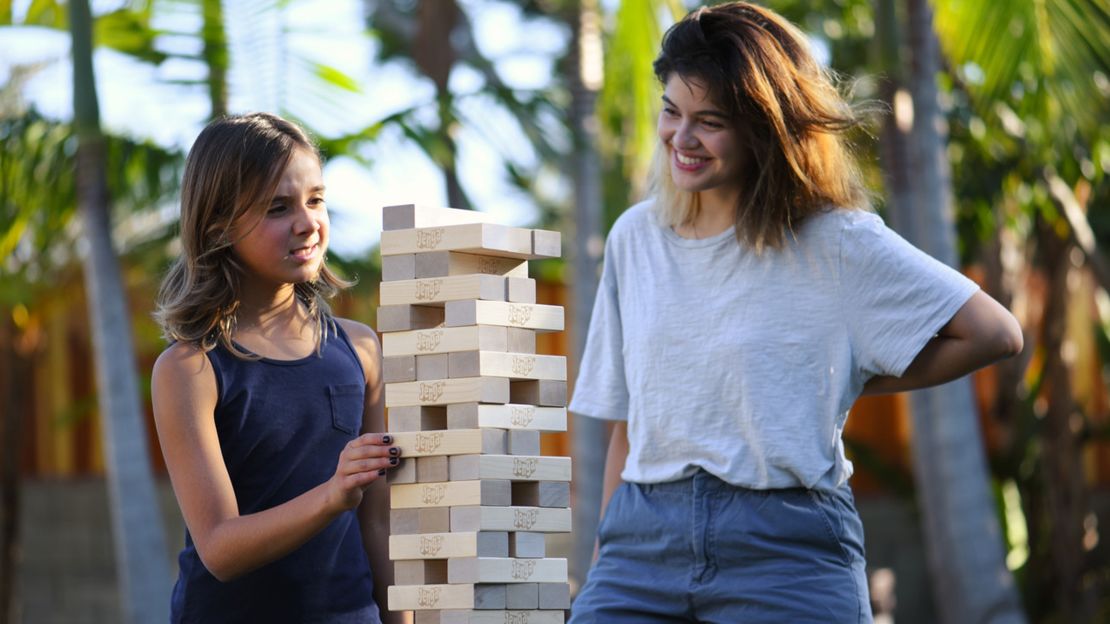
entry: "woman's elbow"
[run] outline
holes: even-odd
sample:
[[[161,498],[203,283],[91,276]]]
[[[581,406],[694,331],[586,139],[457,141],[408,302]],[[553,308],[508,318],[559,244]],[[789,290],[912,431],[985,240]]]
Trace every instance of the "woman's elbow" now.
[[[238,578],[246,571],[238,565],[237,558],[225,552],[210,540],[202,541],[194,538],[194,544],[199,558],[201,562],[211,575],[221,582],[229,582]]]
[[[1021,353],[1024,346],[1024,338],[1021,326],[1012,314],[1006,312],[1000,323],[994,337],[993,342],[998,359],[1008,359]]]

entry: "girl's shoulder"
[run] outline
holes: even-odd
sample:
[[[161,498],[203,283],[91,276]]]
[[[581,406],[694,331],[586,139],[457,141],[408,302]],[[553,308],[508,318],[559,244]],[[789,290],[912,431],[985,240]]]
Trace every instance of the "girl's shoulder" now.
[[[198,371],[203,371],[211,368],[211,364],[205,352],[198,347],[190,343],[177,341],[166,347],[156,360],[153,369],[155,376],[161,371],[170,374],[180,374],[188,372],[194,374]]]
[[[369,379],[372,375],[377,375],[380,370],[381,348],[378,336],[374,329],[365,324],[349,319],[335,317],[334,320],[337,325],[345,334],[359,359]]]

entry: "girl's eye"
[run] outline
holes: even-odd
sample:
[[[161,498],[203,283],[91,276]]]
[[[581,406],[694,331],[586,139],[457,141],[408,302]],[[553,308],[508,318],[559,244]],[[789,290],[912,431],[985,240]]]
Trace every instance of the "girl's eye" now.
[[[702,125],[708,128],[716,130],[724,128],[724,124],[716,121],[710,120],[703,120]]]
[[[310,200],[310,204],[316,206],[322,206],[326,204],[325,197],[315,197]]]
[[[274,204],[268,209],[267,214],[269,216],[276,216],[282,214],[285,210],[285,206],[282,204]]]
[[[668,107],[663,107],[662,111],[665,115],[669,117],[673,117],[677,116],[677,112],[674,108]]]

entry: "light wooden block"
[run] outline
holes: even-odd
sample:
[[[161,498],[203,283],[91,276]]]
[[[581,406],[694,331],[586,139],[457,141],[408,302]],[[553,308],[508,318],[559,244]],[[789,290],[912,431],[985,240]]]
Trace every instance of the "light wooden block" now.
[[[413,617],[412,624],[442,624],[442,610],[417,610],[413,612]]]
[[[391,305],[378,307],[377,311],[376,328],[379,332],[407,331],[432,328],[442,326],[444,322],[444,308],[418,305]]]
[[[443,482],[449,480],[449,464],[447,456],[428,456],[415,458],[416,470],[416,482],[422,483]]]
[[[498,506],[457,506],[450,509],[451,531],[525,531],[547,533],[561,533],[570,532],[572,528],[572,517],[570,508],[546,508],[514,506],[510,507]]]
[[[474,584],[437,584],[435,585],[423,585],[389,586],[388,591],[388,609],[393,611],[412,610],[467,609],[505,609],[505,584],[482,585]]]
[[[418,277],[416,273],[416,254],[401,254],[403,255],[387,256],[382,258],[382,272],[381,270],[382,281],[412,280]]]
[[[387,469],[387,481],[392,484],[408,484],[417,482],[417,476],[416,463],[414,459],[405,458],[401,457],[397,466]]]
[[[452,480],[501,479],[515,481],[571,481],[571,458],[565,457],[524,456],[490,454],[486,455],[469,454],[471,455],[454,455],[449,458],[449,472]]]
[[[382,228],[386,231],[476,223],[493,222],[493,218],[487,213],[472,210],[412,204],[383,206]]]
[[[428,508],[390,509],[390,534],[435,533],[442,533],[450,531],[450,512],[447,508],[428,507]]]
[[[510,482],[498,480],[485,480],[481,481],[461,481],[427,484],[408,484],[391,486],[391,509],[463,506],[479,505],[484,506],[508,506],[512,498]]]
[[[442,328],[405,332],[396,332],[384,334],[382,340],[382,351],[385,358],[404,355],[419,355],[479,350],[498,351],[509,351],[509,332],[531,331],[499,326],[477,325],[461,327]],[[513,338],[518,343],[527,345],[527,338],[514,333]]]
[[[449,374],[453,378],[478,377],[482,376],[493,377],[504,377],[514,379],[535,379],[565,381],[567,376],[566,356],[542,355],[496,351],[460,351],[450,353]]]
[[[392,408],[397,406],[448,405],[455,403],[508,403],[510,391],[508,378],[488,377],[466,378],[386,384],[386,406]]]
[[[528,260],[480,255],[449,251],[432,251],[413,255],[415,259],[413,278],[429,278],[471,274],[480,274],[499,275],[507,277],[528,278]],[[385,256],[387,257],[405,257],[403,256]]]
[[[445,353],[436,354],[420,355],[415,356],[415,372],[417,381],[426,381],[446,379],[449,378],[450,365],[449,354]]]
[[[389,558],[395,560],[442,559],[461,557],[509,557],[509,534],[505,532],[442,532],[444,533],[393,535],[389,536]]]
[[[502,405],[471,403],[457,403],[446,407],[447,428],[454,429],[491,428],[514,429],[532,429],[544,432],[559,432],[567,430],[567,411],[565,407],[538,407],[533,405],[511,404]]]
[[[570,495],[569,482],[549,481],[534,482],[518,481],[511,484],[512,493],[511,498],[511,506],[528,506],[550,508],[564,508],[569,506]],[[413,487],[411,486],[395,486],[399,487]]]
[[[513,583],[506,585],[506,609],[536,609],[538,606],[538,583]]]
[[[507,448],[505,431],[494,429],[476,429],[464,430],[453,430],[393,433],[394,445],[401,449],[401,456],[407,458],[485,453],[504,454]]]
[[[509,403],[530,404],[539,406],[562,407],[567,406],[567,386],[565,381],[546,380],[532,380],[512,381],[510,389],[510,398]]]
[[[561,256],[561,233],[557,231],[542,230],[532,229],[533,251],[533,255],[539,258],[557,258]]]
[[[532,532],[518,532],[520,531],[507,534],[509,536],[508,543],[509,552],[508,556],[516,558],[542,558],[546,556],[546,539],[544,534]]]
[[[523,429],[514,429],[507,432],[507,446],[509,455],[518,456],[535,456],[540,454],[540,432],[535,430]]]
[[[493,301],[460,300],[445,302],[445,324],[450,327],[473,325],[494,325],[534,329],[538,331],[564,331],[564,311],[561,306]]]
[[[382,256],[439,251],[467,252],[481,255],[507,257],[527,260],[534,258],[532,251],[532,236],[530,230],[489,223],[472,223],[467,224],[385,231],[381,235],[380,250]]]
[[[506,300],[515,303],[536,304],[536,280],[528,278],[506,277]]]
[[[380,283],[379,298],[382,305],[408,305],[442,306],[446,301],[463,300],[481,300],[506,301],[506,278],[492,275],[462,275],[452,277],[406,280]]]
[[[383,357],[382,362],[382,375],[384,383],[392,383],[416,381],[415,355],[401,355],[399,356],[393,356]]]
[[[567,560],[561,558],[523,559],[484,557],[448,559],[448,583],[512,583],[535,582],[567,582]]]
[[[443,406],[402,406],[390,408],[387,413],[388,432],[404,432],[438,430],[447,429],[447,408]],[[474,430],[480,426],[466,427]],[[459,429],[464,427],[455,427]]]
[[[447,560],[399,560],[394,562],[394,583],[399,585],[447,584]]]
[[[506,348],[501,350],[517,353],[536,354],[536,330],[516,327],[506,327]],[[486,350],[499,350],[497,349],[483,349]]]
[[[570,608],[570,588],[568,583],[540,583],[538,586],[538,607],[541,609],[557,609],[561,610]]]
[[[439,624],[565,624],[565,613],[561,610],[509,610],[501,611],[461,610],[444,610],[439,612],[440,616]]]

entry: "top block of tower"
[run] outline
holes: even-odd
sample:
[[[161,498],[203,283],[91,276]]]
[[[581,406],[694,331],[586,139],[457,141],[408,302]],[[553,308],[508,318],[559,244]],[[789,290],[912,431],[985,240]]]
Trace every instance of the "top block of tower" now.
[[[556,232],[513,227],[487,223],[471,223],[399,230],[382,231],[380,250],[382,257],[438,251],[453,251],[526,260],[556,257],[560,255],[560,234]]]
[[[433,207],[413,204],[387,206],[383,207],[383,231],[407,229],[433,227],[474,223],[492,223],[492,219],[488,214],[472,210]]]

